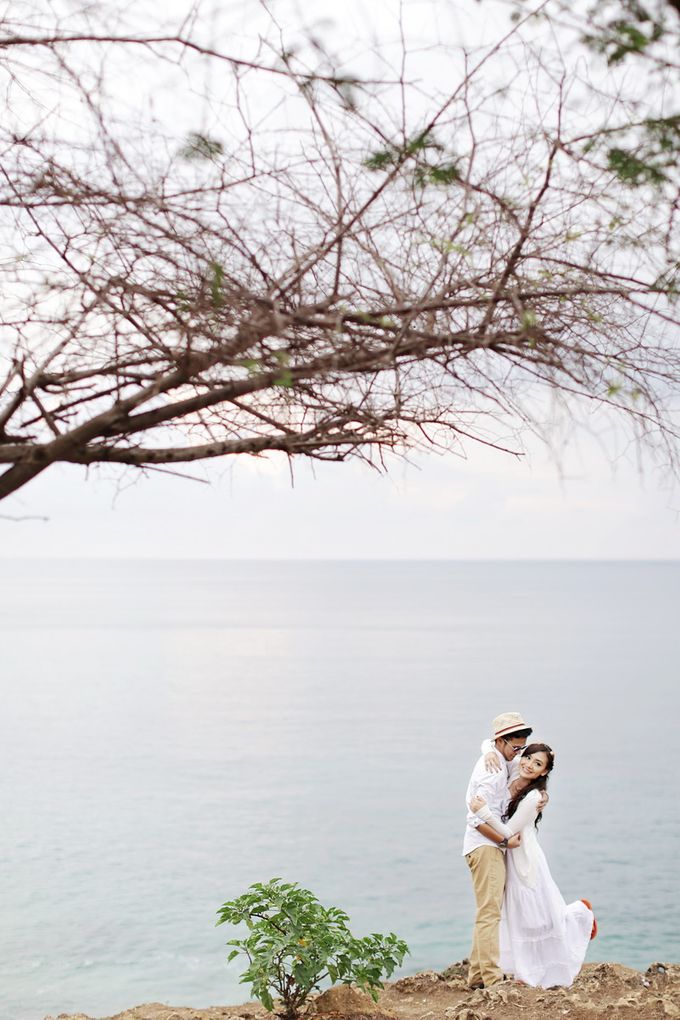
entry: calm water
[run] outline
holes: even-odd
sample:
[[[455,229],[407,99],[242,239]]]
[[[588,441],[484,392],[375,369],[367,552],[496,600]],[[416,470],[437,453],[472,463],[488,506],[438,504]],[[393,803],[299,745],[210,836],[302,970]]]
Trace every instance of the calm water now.
[[[412,946],[405,971],[442,967],[467,953],[473,910],[468,874],[460,854],[465,786],[490,719],[501,710],[519,709],[557,752],[551,799],[542,827],[541,840],[566,899],[588,896],[595,904],[601,931],[588,959],[611,959],[642,968],[654,960],[680,960],[677,749],[680,726],[680,564],[13,562],[0,563],[1,693],[0,734],[4,777],[0,849],[0,1016],[20,1020],[79,1009],[97,1017],[149,1000],[197,1006],[244,1001],[236,963],[225,967],[227,930],[213,926],[216,907],[252,882],[278,875],[307,884],[322,900],[346,908],[358,933],[394,930]]]

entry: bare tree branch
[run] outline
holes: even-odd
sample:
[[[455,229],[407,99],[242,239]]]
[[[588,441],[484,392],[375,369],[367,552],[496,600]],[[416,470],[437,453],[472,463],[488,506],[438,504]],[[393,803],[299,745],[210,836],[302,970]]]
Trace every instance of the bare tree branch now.
[[[331,57],[329,48],[290,37],[261,7],[260,41],[236,40],[232,54],[202,40],[200,15],[177,30],[110,23],[98,11],[85,9],[61,23],[36,3],[29,24],[0,24],[0,70],[5,108],[0,128],[2,330],[0,340],[0,498],[11,495],[55,463],[118,464],[153,469],[205,459],[282,452],[292,457],[342,461],[357,456],[382,469],[385,456],[420,447],[455,448],[476,441],[517,455],[522,429],[549,430],[548,395],[559,394],[576,415],[584,403],[626,421],[640,441],[659,446],[674,465],[678,433],[680,255],[673,227],[679,201],[677,165],[637,176],[627,187],[606,149],[627,132],[671,130],[605,68],[597,85],[573,71],[550,41],[551,19],[575,17],[547,0],[503,28],[492,45],[455,53],[449,38],[429,39],[425,59],[399,23],[400,48],[383,61],[384,78]],[[218,66],[220,88],[207,87],[205,69]],[[597,110],[584,118],[583,107],[597,95]]]

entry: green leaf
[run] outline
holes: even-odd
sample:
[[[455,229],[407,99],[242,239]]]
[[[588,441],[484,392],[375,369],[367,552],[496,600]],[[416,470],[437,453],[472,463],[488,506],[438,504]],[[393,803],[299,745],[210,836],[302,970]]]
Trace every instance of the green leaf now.
[[[430,131],[417,133],[403,145],[394,145],[371,154],[363,160],[363,166],[369,170],[378,171],[387,170],[428,149],[441,151],[442,147],[436,142]]]
[[[407,155],[414,155],[427,149],[432,149],[441,150],[442,147],[436,142],[430,131],[425,131],[414,136],[408,141],[403,152]]]
[[[274,380],[273,385],[278,387],[287,388],[292,388],[294,384],[293,376],[290,370],[286,369],[278,378]]]
[[[461,179],[460,171],[455,163],[450,163],[429,167],[427,171],[427,179],[430,183],[438,185],[448,185]]]
[[[367,169],[374,171],[386,170],[395,163],[398,155],[395,150],[381,150],[367,157],[363,162],[363,166]]]
[[[224,269],[218,262],[211,262],[212,275],[210,283],[211,296],[213,307],[217,309],[223,305],[224,301],[222,292],[222,288],[224,280]]]
[[[608,150],[608,168],[614,172],[622,182],[635,187],[645,184],[658,185],[668,180],[668,175],[650,157],[646,160],[638,157],[633,151],[620,148],[613,148]]]
[[[209,160],[223,154],[224,149],[222,143],[217,140],[199,132],[190,132],[186,137],[185,143],[179,151],[179,155],[183,158],[191,161],[200,160]]]

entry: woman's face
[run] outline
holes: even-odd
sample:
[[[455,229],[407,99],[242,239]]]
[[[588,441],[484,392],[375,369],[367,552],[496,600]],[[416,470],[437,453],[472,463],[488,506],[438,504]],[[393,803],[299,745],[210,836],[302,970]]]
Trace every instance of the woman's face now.
[[[520,760],[519,771],[521,777],[528,780],[533,780],[548,773],[548,757],[546,753],[542,751],[538,751],[531,754],[522,756]]]

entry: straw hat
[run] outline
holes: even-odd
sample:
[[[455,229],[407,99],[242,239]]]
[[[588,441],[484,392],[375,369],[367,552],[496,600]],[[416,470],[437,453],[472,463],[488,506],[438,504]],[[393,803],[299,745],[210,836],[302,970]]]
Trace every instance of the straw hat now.
[[[531,727],[529,727],[523,719],[521,714],[516,712],[507,712],[501,714],[494,719],[492,723],[492,727],[495,739],[501,738],[511,733],[522,730],[529,730],[531,733]]]

